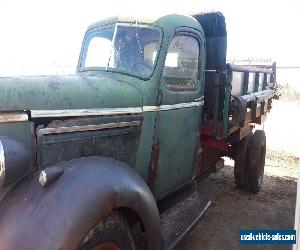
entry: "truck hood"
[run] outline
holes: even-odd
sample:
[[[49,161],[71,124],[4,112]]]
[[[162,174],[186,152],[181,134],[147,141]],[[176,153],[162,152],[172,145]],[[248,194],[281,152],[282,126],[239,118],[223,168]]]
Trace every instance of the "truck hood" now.
[[[71,76],[47,76],[25,77],[6,77],[0,78],[0,111],[23,110],[53,110],[76,109],[105,108],[134,107],[138,107],[142,106],[142,97],[138,90],[129,83],[110,75],[106,76],[89,76],[73,75]]]

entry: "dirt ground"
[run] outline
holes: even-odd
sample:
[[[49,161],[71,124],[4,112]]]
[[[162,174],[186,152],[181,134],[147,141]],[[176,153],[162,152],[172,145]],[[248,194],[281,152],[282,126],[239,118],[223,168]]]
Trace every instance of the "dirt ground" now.
[[[213,174],[208,178],[199,184],[198,188],[201,193],[212,200],[212,204],[208,211],[176,247],[177,250],[199,249],[291,249],[291,246],[261,245],[254,245],[242,246],[239,242],[239,230],[244,229],[289,229],[294,227],[294,218],[298,171],[299,166],[298,164],[300,149],[300,141],[299,134],[295,134],[298,124],[297,119],[299,119],[300,104],[282,101],[276,101],[273,105],[273,109],[269,116],[264,128],[267,136],[267,157],[266,161],[264,182],[261,190],[257,195],[247,193],[239,190],[235,187],[233,172],[233,161],[226,160],[226,165],[218,174]]]

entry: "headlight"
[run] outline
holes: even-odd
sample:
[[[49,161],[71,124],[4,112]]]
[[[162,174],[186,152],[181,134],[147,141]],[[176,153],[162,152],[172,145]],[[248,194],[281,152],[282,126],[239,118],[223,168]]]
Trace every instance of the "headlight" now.
[[[31,158],[30,156],[30,152],[21,141],[20,141],[3,136],[4,137],[0,137],[0,188],[7,186],[17,181],[30,171],[30,162]]]

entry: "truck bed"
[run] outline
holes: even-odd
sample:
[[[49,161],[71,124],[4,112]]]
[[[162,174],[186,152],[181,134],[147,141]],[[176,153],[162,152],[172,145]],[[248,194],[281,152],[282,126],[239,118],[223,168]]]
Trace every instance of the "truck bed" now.
[[[202,134],[210,136],[219,139],[229,139],[231,134],[255,123],[260,124],[262,123],[266,114],[271,108],[272,99],[276,94],[276,64],[243,65],[229,64],[226,61],[227,34],[225,18],[221,12],[209,12],[207,13],[199,13],[192,16],[202,25],[206,38],[207,57],[205,77],[204,104],[204,118]],[[241,133],[239,140],[243,135]]]

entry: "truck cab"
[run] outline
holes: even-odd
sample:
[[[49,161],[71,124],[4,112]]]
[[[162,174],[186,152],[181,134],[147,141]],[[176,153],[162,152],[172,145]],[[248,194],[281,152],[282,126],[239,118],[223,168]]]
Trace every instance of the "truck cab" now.
[[[205,46],[204,33],[199,23],[194,18],[176,15],[172,15],[153,20],[149,24],[142,20],[128,20],[120,18],[115,20],[108,20],[92,25],[87,32],[84,41],[78,66],[78,73],[92,75],[110,72],[128,80],[133,87],[138,90],[142,98],[143,123],[141,125],[141,132],[138,144],[135,167],[148,183],[156,197],[162,196],[167,193],[190,181],[194,175],[195,163],[204,100]],[[106,59],[97,55],[107,55]],[[150,170],[146,167],[151,164]],[[172,181],[168,181],[169,177]]]
[[[258,192],[262,182],[265,152],[265,136],[263,132],[252,132],[255,124],[260,124],[269,110],[275,93],[275,66],[263,65],[256,66],[232,65],[226,63],[226,51],[227,35],[224,15],[218,12],[187,16],[174,14],[161,17],[145,18],[114,17],[92,24],[85,33],[75,76],[16,77],[0,79],[0,236],[0,245],[5,249],[17,249],[20,244],[26,249],[134,249],[135,245],[130,228],[139,223],[145,233],[147,249],[172,248],[199,219],[210,205],[210,200],[193,190],[174,202],[173,197],[215,171],[223,156],[230,156],[236,163],[234,170],[237,186],[252,192]]]

